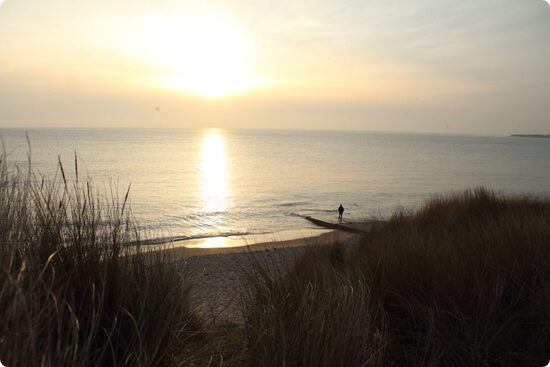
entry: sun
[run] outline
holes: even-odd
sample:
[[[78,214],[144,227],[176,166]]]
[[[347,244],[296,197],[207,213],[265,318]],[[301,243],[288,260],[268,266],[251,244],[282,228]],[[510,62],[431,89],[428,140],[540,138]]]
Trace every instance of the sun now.
[[[175,75],[172,79],[168,81],[167,85],[210,97],[220,97],[240,92],[254,87],[255,83],[249,72],[251,67],[250,53],[244,32],[236,26],[218,19],[204,19],[200,21],[189,22],[184,29],[182,43],[182,56],[179,66],[179,75]]]
[[[183,91],[207,97],[221,97],[243,92],[256,87],[260,84],[252,74],[252,50],[251,41],[242,27],[222,16],[210,14],[190,14],[172,21],[159,21],[147,25],[147,34],[140,37],[134,48],[140,51],[142,56],[152,61],[165,72],[155,77],[155,84],[164,87]]]

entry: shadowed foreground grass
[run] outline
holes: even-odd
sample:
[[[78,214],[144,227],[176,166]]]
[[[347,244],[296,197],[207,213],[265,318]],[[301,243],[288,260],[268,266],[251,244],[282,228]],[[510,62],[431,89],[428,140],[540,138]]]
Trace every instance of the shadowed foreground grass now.
[[[359,245],[310,248],[288,276],[274,276],[272,272],[260,271],[258,279],[251,279],[243,308],[245,323],[243,332],[244,356],[238,363],[245,366],[546,366],[550,357],[550,203],[528,198],[503,198],[482,188],[460,194],[433,199],[416,213],[396,213],[386,226],[361,239]]]
[[[187,353],[187,345],[199,328],[187,305],[188,284],[160,257],[145,259],[138,246],[131,250],[123,243],[134,242],[139,245],[139,237],[127,213],[126,198],[119,200],[115,194],[109,199],[102,199],[88,184],[68,183],[61,165],[58,182],[48,182],[29,173],[22,173],[0,158],[0,359],[5,366],[169,366],[192,360],[191,354]]]

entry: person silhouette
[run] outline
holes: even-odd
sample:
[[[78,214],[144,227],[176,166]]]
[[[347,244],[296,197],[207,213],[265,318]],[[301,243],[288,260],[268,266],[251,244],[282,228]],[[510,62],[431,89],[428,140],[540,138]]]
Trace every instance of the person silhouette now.
[[[338,209],[339,216],[338,218],[340,222],[342,221],[343,217],[344,210],[345,210],[343,206],[342,205],[341,203]]]

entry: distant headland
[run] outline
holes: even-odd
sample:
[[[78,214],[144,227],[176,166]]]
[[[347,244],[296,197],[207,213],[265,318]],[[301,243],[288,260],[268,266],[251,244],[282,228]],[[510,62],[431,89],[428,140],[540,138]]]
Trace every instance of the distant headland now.
[[[550,138],[550,134],[513,134],[509,136],[512,137],[520,137],[537,138]]]

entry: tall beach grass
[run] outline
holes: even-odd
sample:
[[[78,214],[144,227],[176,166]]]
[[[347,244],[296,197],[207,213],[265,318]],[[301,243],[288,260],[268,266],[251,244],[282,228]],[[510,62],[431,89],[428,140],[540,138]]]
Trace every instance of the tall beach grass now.
[[[483,188],[435,198],[414,213],[398,212],[381,228],[361,238],[357,244],[332,246],[308,249],[289,274],[260,271],[258,279],[250,279],[243,307],[244,317],[243,341],[245,356],[238,362],[244,366],[546,366],[550,357],[550,202],[526,197],[503,197]]]
[[[128,193],[101,196],[88,182],[79,182],[77,162],[75,158],[76,177],[67,178],[61,163],[57,179],[50,180],[9,164],[4,154],[0,159],[0,359],[5,366],[171,366],[176,362],[187,362],[187,345],[200,328],[187,303],[188,285],[184,278],[158,255],[145,257],[139,246],[140,238],[128,212]],[[135,244],[130,250],[128,243]]]

